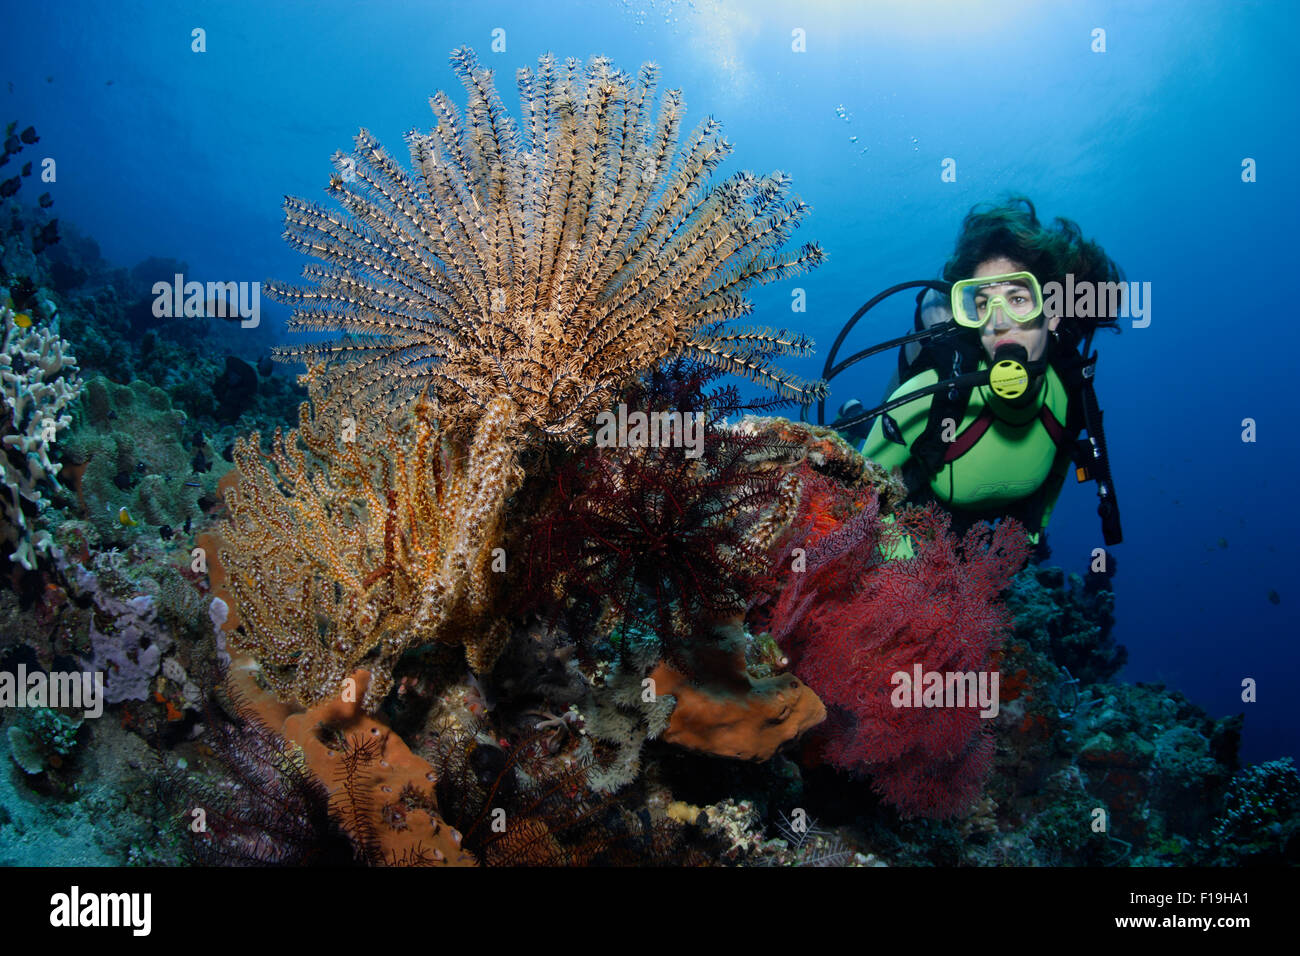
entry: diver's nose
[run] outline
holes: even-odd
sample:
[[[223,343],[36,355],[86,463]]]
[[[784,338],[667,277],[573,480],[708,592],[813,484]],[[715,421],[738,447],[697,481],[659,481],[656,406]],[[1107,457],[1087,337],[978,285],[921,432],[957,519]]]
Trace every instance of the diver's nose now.
[[[1001,303],[996,303],[990,307],[990,315],[989,322],[992,328],[996,330],[1006,330],[1011,328],[1013,324],[1011,317],[1008,315],[1005,306]]]

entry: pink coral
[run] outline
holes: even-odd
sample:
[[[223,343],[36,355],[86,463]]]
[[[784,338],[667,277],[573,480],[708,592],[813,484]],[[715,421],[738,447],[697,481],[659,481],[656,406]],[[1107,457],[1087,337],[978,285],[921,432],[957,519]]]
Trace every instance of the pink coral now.
[[[950,816],[963,810],[978,796],[993,750],[977,707],[897,707],[891,702],[893,673],[920,666],[924,672],[990,671],[1001,634],[1011,622],[997,596],[1029,555],[1023,529],[1013,522],[973,527],[959,543],[949,532],[948,516],[934,509],[909,509],[892,526],[881,521],[875,496],[869,491],[850,491],[817,476],[809,476],[799,533],[789,539],[780,579],[770,582],[776,595],[759,615],[790,658],[795,671],[833,711],[822,741],[824,759],[843,769],[869,773],[878,792],[905,815]],[[904,530],[912,537],[915,557],[889,561],[880,556]],[[804,571],[800,567],[796,547],[804,549]]]

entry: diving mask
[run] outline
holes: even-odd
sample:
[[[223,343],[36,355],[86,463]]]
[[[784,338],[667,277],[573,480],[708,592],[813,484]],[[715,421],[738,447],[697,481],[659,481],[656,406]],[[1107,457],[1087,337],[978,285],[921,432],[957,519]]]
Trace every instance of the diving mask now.
[[[1043,312],[1043,296],[1037,279],[1029,272],[1011,273],[961,280],[953,284],[951,295],[953,318],[960,325],[976,329],[984,327],[996,308],[1000,308],[1005,316],[1020,324],[1026,324],[1038,318]]]

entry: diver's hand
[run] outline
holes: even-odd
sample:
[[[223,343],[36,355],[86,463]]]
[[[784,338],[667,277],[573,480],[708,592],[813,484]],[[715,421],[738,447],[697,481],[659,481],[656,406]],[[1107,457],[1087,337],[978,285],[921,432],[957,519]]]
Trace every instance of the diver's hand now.
[[[885,540],[881,541],[879,548],[882,558],[887,561],[913,558],[915,554],[910,536],[905,532],[900,532],[896,535],[888,536],[895,539],[887,544]],[[895,521],[895,515],[887,515],[881,519],[881,523],[887,525],[893,525]]]

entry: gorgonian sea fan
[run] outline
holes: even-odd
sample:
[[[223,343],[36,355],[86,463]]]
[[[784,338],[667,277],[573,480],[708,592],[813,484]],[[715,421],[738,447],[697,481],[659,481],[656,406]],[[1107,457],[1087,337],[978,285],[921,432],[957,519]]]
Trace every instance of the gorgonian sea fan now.
[[[513,435],[582,440],[627,383],[662,360],[683,355],[753,379],[803,403],[819,397],[825,385],[804,383],[770,362],[778,354],[806,355],[811,343],[803,336],[763,328],[728,330],[718,324],[751,312],[746,289],[800,273],[825,258],[815,243],[788,252],[781,249],[809,207],[788,194],[788,176],[739,172],[712,186],[708,178],[731,149],[709,117],[677,148],[685,106],[680,91],[668,90],[654,115],[657,67],[646,63],[634,80],[603,57],[559,63],[549,54],[517,74],[523,121],[512,118],[470,49],[459,49],[450,59],[469,96],[463,114],[442,91],[430,99],[438,124],[430,134],[408,133],[413,176],[362,129],[352,155],[337,154],[329,192],[343,208],[341,213],[295,198],[285,199],[287,242],[324,263],[305,268],[306,286],[268,282],[267,294],[294,307],[291,330],[345,332],[342,340],[276,349],[279,359],[305,361],[330,400],[348,408],[364,430],[401,415],[426,393],[440,404],[439,419],[452,433],[466,433],[496,398],[510,400]]]
[[[832,714],[824,733],[823,756],[839,768],[869,774],[877,791],[905,815],[948,816],[961,812],[977,798],[991,760],[993,743],[977,707],[903,708],[894,706],[892,675],[899,671],[976,672],[993,670],[1001,637],[1011,621],[998,595],[1026,560],[1029,551],[1022,527],[1013,521],[973,526],[959,542],[949,532],[949,518],[937,509],[908,509],[893,526],[882,525],[873,493],[848,491],[817,475],[808,475],[802,511],[785,546],[805,548],[806,570],[791,574],[789,556],[766,586],[775,599],[755,613],[790,657],[792,670],[818,694]],[[896,560],[883,559],[905,526],[912,537],[916,557]]]

